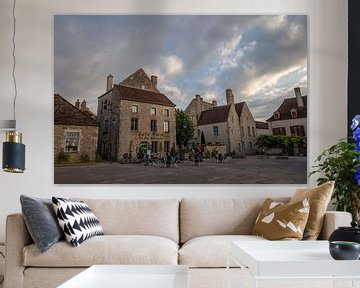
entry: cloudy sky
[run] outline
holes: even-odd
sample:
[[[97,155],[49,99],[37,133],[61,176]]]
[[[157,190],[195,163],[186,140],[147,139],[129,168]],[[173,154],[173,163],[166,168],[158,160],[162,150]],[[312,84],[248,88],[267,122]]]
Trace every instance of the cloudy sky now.
[[[217,100],[218,105],[225,104],[225,89],[232,88],[236,102],[246,101],[256,120],[263,120],[271,116],[273,111],[279,106],[284,98],[294,97],[293,87],[301,87],[303,95],[307,95],[307,16],[291,15],[267,16],[245,16],[241,15],[223,16],[146,16],[120,15],[122,16],[55,16],[54,84],[56,93],[60,94],[73,104],[78,99],[86,99],[90,108],[95,112],[97,105],[97,97],[105,92],[106,77],[109,73],[113,73],[115,84],[120,82],[139,68],[143,68],[148,75],[158,75],[158,88],[165,94],[181,109],[185,109],[195,94],[199,94],[207,101]]]

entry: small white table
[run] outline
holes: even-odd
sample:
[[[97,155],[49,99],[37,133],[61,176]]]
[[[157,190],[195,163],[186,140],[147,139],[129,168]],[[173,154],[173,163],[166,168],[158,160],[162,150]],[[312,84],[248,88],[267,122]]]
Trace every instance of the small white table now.
[[[189,288],[188,266],[182,265],[94,265],[57,287],[60,288],[125,288]]]
[[[333,286],[340,280],[349,280],[352,287],[360,287],[360,260],[345,260],[337,261],[332,258],[329,252],[329,245],[328,241],[263,241],[265,242],[243,241],[232,242],[229,255],[240,267],[247,271],[252,280],[253,287],[258,287],[260,280],[332,280]]]

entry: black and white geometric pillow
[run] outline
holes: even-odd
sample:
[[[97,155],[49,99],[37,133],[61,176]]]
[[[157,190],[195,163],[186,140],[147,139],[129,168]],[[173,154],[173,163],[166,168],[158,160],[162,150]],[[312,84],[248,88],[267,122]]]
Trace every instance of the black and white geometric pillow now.
[[[83,202],[77,202],[68,200],[68,199],[56,197],[52,197],[52,201],[55,213],[58,220],[59,225],[63,230],[67,241],[75,246],[78,246],[87,239],[99,235],[104,235],[103,230],[98,219],[96,217],[90,208]]]

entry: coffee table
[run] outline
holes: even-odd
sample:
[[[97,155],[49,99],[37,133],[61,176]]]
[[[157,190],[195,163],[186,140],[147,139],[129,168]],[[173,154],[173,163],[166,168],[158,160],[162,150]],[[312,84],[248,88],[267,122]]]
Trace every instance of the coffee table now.
[[[333,286],[340,281],[346,280],[351,283],[345,287],[360,287],[360,260],[333,260],[329,252],[329,245],[328,241],[270,241],[258,242],[236,241],[231,244],[228,263],[231,257],[241,268],[247,271],[252,280],[250,285],[257,288],[261,280],[317,280],[315,281],[331,280]],[[300,284],[299,287],[304,287]]]
[[[60,288],[119,288],[117,287],[126,288],[189,288],[188,266],[182,265],[94,265],[57,287]]]

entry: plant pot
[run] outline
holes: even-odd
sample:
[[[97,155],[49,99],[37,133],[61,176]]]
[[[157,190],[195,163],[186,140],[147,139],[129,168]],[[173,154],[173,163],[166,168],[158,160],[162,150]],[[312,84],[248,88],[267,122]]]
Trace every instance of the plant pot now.
[[[360,256],[360,244],[356,242],[338,241],[332,241],[329,246],[329,250],[332,257],[336,260],[358,260]]]
[[[333,231],[329,238],[329,242],[334,241],[343,241],[356,242],[360,244],[360,226],[358,226],[357,222],[353,221],[349,224],[352,226],[346,227],[347,226],[340,227],[337,229]]]

